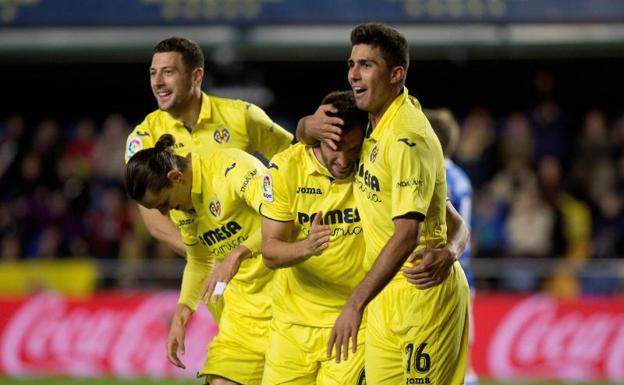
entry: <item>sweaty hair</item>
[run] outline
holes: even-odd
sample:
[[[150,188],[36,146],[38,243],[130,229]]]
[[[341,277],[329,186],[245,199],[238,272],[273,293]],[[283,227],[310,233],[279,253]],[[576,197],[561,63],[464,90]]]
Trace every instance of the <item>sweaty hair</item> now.
[[[441,144],[443,152],[445,157],[449,157],[454,153],[459,141],[460,131],[459,126],[452,113],[447,109],[424,109],[423,111],[430,123]]]
[[[127,192],[130,198],[136,201],[141,201],[144,197],[147,190],[157,193],[163,189],[172,185],[171,181],[168,179],[167,174],[171,169],[177,169],[183,172],[186,168],[187,162],[186,158],[174,154],[173,147],[175,140],[173,136],[169,134],[164,134],[159,139],[153,148],[145,149],[138,152],[131,157],[128,162],[125,169],[125,183]]]
[[[344,123],[342,129],[343,134],[348,132],[354,128],[359,127],[365,130],[368,124],[368,112],[361,110],[357,108],[353,92],[351,91],[334,91],[325,96],[321,104],[332,104],[338,111],[335,113],[327,112],[328,116],[341,118]]]
[[[200,46],[195,42],[189,39],[181,37],[170,37],[158,43],[154,48],[152,53],[177,52],[182,55],[182,60],[187,70],[190,72],[197,68],[204,68],[204,56]]]
[[[409,64],[409,47],[407,41],[403,35],[396,30],[381,23],[364,23],[358,25],[352,30],[350,39],[352,46],[360,44],[364,44],[379,48],[382,55],[390,68],[401,66],[407,71]]]

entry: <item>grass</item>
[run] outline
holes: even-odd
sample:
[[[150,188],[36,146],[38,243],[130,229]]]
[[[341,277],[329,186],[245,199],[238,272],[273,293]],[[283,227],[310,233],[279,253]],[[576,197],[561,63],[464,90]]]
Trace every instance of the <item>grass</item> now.
[[[114,379],[86,379],[64,378],[22,378],[18,379],[12,378],[0,378],[0,385],[29,385],[34,384],[57,385],[155,385],[201,385],[203,381],[196,379],[175,379],[163,380],[141,379],[128,380]],[[481,385],[619,385],[617,384],[608,382],[573,382],[551,381],[521,382],[510,382],[482,381]],[[620,385],[624,385],[624,382],[618,384]]]

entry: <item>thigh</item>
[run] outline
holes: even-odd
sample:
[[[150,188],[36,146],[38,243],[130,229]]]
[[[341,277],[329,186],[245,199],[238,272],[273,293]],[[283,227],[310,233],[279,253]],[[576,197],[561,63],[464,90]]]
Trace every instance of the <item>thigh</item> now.
[[[266,362],[264,370],[263,385],[278,385],[283,384],[306,385],[315,385],[318,366],[316,358],[313,354],[315,336],[310,329],[296,325],[289,324],[278,321],[274,319],[271,323],[269,338],[269,346],[266,355]]]
[[[225,309],[222,313],[219,325],[219,332],[209,346],[206,362],[200,374],[210,380],[214,378],[221,378],[245,385],[257,385],[261,384],[265,360],[265,355],[268,345],[270,320],[250,317],[231,312]]]

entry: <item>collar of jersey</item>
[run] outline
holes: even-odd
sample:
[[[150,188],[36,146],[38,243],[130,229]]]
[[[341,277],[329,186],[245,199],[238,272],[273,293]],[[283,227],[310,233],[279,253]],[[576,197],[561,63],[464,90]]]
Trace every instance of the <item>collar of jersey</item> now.
[[[318,173],[318,174],[331,177],[330,172],[320,162],[317,158],[314,153],[314,148],[311,146],[304,146],[305,158],[305,163],[304,167],[307,174],[311,174]]]
[[[393,119],[393,118],[403,105],[407,102],[409,95],[408,89],[404,85],[403,92],[398,96],[395,99],[385,112],[375,128],[373,130],[370,137],[376,141],[379,141],[383,134],[388,130],[391,125],[389,124]]]
[[[211,116],[211,108],[209,96],[202,91],[202,101],[200,113],[196,125],[201,121],[205,119],[209,120]],[[165,113],[165,116],[174,123],[174,125],[178,127],[185,128],[182,121],[174,118],[169,113]]]

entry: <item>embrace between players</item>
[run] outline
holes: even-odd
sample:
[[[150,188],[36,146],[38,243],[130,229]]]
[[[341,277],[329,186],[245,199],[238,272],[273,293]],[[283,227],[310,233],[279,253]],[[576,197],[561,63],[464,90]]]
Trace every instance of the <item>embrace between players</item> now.
[[[180,295],[167,343],[167,356],[174,365],[185,368],[178,355],[184,352],[185,324],[203,299],[219,325],[219,332],[208,348],[206,363],[200,373],[211,384],[402,384],[406,383],[463,384],[467,357],[469,293],[466,277],[457,259],[468,239],[467,227],[447,199],[444,160],[441,146],[419,105],[404,85],[410,57],[406,40],[396,30],[377,23],[360,24],[352,31],[348,78],[352,90],[329,93],[314,114],[300,119],[296,134],[300,142],[289,147],[292,136],[272,121],[257,105],[205,95],[200,88],[203,75],[203,56],[198,45],[184,38],[169,38],[155,46],[150,73],[152,89],[159,106],[128,136],[126,156],[126,184],[129,196],[137,202],[149,231],[187,257]],[[256,151],[271,160],[267,167],[250,154]]]

